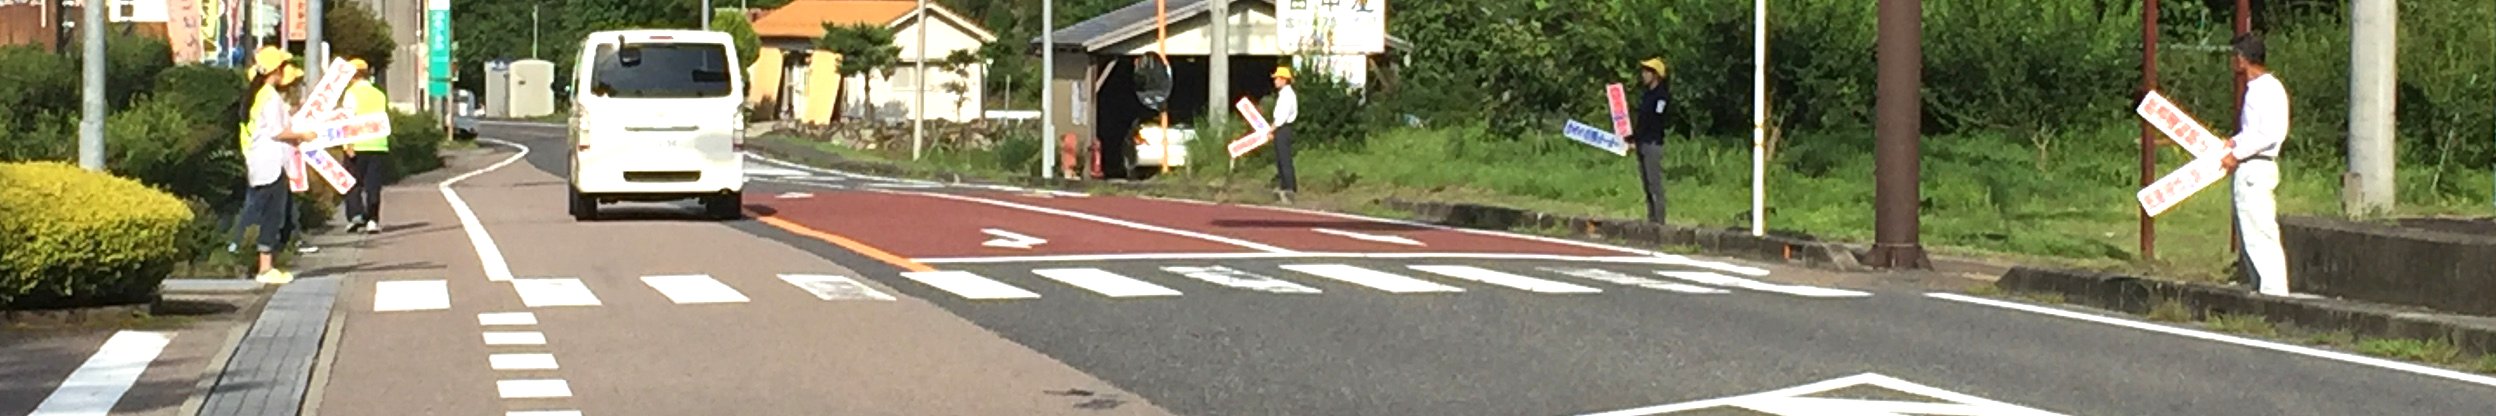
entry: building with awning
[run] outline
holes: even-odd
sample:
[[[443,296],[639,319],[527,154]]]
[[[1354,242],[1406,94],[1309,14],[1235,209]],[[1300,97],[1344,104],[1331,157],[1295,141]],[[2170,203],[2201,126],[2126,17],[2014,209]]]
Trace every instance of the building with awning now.
[[[762,47],[757,59],[749,64],[749,101],[757,110],[781,119],[820,124],[830,123],[836,112],[847,118],[864,118],[866,105],[876,106],[876,115],[889,121],[906,120],[922,115],[930,119],[964,121],[976,118],[983,109],[985,62],[950,72],[940,67],[942,59],[956,51],[976,52],[996,37],[973,22],[933,2],[927,3],[928,19],[919,17],[916,0],[797,0],[763,13],[753,23]],[[814,41],[824,35],[826,24],[876,24],[893,30],[900,55],[889,77],[858,76],[843,80],[837,71],[838,55],[814,48]],[[926,73],[917,73],[921,23],[926,23]],[[920,93],[925,93],[925,109],[918,108]],[[835,106],[848,108],[837,112]]]

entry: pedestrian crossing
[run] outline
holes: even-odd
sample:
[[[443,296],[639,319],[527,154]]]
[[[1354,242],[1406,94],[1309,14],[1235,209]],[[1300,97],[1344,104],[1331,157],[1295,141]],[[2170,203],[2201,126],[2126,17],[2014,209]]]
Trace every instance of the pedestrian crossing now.
[[[1115,300],[1175,298],[1212,291],[1283,295],[1334,295],[1320,286],[1391,295],[1455,296],[1484,291],[1510,291],[1535,295],[1585,296],[1624,292],[1644,292],[1683,295],[1721,295],[1746,292],[1807,298],[1854,298],[1870,296],[1868,292],[1803,285],[1774,283],[1704,271],[1672,270],[1624,270],[1590,267],[1496,267],[1457,264],[1365,265],[1319,263],[1266,265],[1244,268],[1220,265],[1178,265],[1104,268],[1060,267],[1022,270],[1008,267],[899,273],[894,285],[913,285],[964,300],[1005,302],[1041,299],[1044,293],[1067,293]],[[728,281],[705,274],[670,274],[604,281],[596,284],[574,277],[517,278],[506,282],[524,306],[531,308],[592,307],[605,305],[595,288],[606,291],[647,290],[669,303],[684,305],[753,303],[749,291],[785,290],[821,301],[896,302],[896,296],[855,276],[792,273],[776,275],[777,285],[766,279]],[[371,308],[376,312],[400,312],[450,309],[452,294],[444,280],[395,280],[375,282]],[[480,314],[482,325],[530,325],[535,317],[522,314]]]

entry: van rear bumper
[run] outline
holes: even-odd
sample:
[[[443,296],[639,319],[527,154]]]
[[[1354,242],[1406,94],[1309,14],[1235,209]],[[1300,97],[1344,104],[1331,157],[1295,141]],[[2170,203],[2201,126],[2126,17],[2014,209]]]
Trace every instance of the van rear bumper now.
[[[571,183],[578,193],[620,199],[678,199],[741,192],[745,181],[742,165],[738,164],[724,166],[709,166],[696,169],[684,169],[660,167],[638,167],[630,169],[581,169]]]

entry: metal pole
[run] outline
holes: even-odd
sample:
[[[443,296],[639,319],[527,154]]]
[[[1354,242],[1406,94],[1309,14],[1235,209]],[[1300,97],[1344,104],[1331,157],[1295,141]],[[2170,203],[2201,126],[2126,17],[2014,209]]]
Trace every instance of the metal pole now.
[[[1766,79],[1767,47],[1767,0],[1754,0],[1754,82],[1753,147],[1752,216],[1751,233],[1755,236],[1763,236],[1765,229],[1765,193],[1764,180],[1765,150],[1764,146],[1767,100]]]
[[[329,52],[324,39],[325,13],[325,6],[326,0],[305,0],[307,4],[307,37],[304,50],[308,61],[303,65],[306,73],[304,79],[308,82],[316,82],[323,75],[321,69],[328,62]]]
[[[1056,137],[1056,116],[1054,106],[1054,90],[1055,78],[1053,8],[1054,0],[1042,0],[1042,65],[1043,69],[1042,124],[1043,133],[1041,139],[1043,149],[1053,149],[1063,145]],[[1042,156],[1042,167],[1041,178],[1055,178],[1058,152],[1045,152]],[[1009,102],[1012,96],[1010,78],[1007,96]]]
[[[2358,0],[2351,3],[2351,48],[2348,169],[2344,193],[2354,196],[2346,211],[2360,217],[2374,217],[2388,214],[2395,204],[2396,190],[2394,186],[2395,146],[2395,105],[2397,8],[2394,0]]]
[[[924,137],[925,92],[927,81],[925,68],[927,52],[926,45],[926,27],[931,24],[927,12],[926,0],[919,0],[916,21],[917,30],[916,51],[916,67],[914,77],[914,87],[916,91],[915,106],[913,110],[912,155],[913,160],[920,160]]]
[[[531,59],[538,59],[539,55],[540,5],[534,4],[532,6]]]
[[[1212,0],[1212,12],[1209,16],[1211,45],[1208,69],[1208,108],[1202,121],[1208,126],[1227,124],[1227,109],[1230,83],[1229,66],[1229,47],[1228,34],[1229,0]]]
[[[701,29],[706,31],[711,30],[710,23],[714,14],[712,11],[711,0],[703,0],[701,4],[701,9],[697,14]],[[922,0],[922,7],[924,3]]]
[[[105,97],[105,7],[94,0],[89,0],[81,4],[83,19],[79,29],[83,32],[83,94],[82,104],[83,116],[79,125],[79,160],[81,167],[91,171],[103,171],[106,167],[104,140],[104,127],[106,114]]]
[[[2142,92],[2145,94],[2158,88],[2157,76],[2158,0],[2144,0],[2142,19],[2143,50],[2142,55]],[[2156,129],[2143,119],[2139,138],[2140,162],[2140,185],[2145,188],[2153,182],[2156,175]],[[2139,251],[2141,261],[2152,261],[2156,260],[2155,239],[2155,220],[2144,208],[2138,211],[2139,231]]]
[[[1876,243],[1871,252],[1874,267],[1923,269],[1931,266],[1920,244],[1919,177],[1921,53],[1920,48],[1920,0],[1878,0],[1876,52]]]
[[[1169,122],[1168,117],[1169,111],[1172,107],[1165,96],[1164,103],[1159,122],[1161,130],[1162,140],[1160,147],[1162,156],[1159,168],[1160,172],[1166,174],[1172,162],[1170,158],[1170,147],[1175,145],[1175,137],[1169,130]],[[1170,67],[1166,43],[1167,16],[1166,9],[1167,0],[1156,0],[1156,29],[1157,35],[1156,46],[1165,69]]]

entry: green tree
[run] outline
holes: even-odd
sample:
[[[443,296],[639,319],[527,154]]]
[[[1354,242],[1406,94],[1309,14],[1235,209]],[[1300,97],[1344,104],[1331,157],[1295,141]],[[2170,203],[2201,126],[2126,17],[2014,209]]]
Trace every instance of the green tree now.
[[[728,33],[733,37],[740,63],[750,66],[759,56],[759,39],[753,27],[752,23],[742,11],[731,9],[721,9],[715,11],[711,26],[712,30]]]
[[[889,76],[898,59],[900,47],[894,44],[895,34],[892,29],[879,25],[860,23],[846,25],[827,22],[824,26],[826,34],[815,40],[815,48],[832,52],[838,55],[838,71],[844,78],[866,76],[881,79]],[[872,83],[861,83],[862,93],[867,99],[867,118],[872,121],[877,119],[876,108],[872,100]],[[836,109],[835,120],[841,119]],[[839,102],[847,102],[843,96]]]
[[[390,26],[362,2],[345,1],[341,2],[331,2],[325,10],[324,31],[324,40],[331,45],[333,55],[340,58],[360,58],[376,69],[388,67],[393,60],[393,55],[398,45],[392,38]]]
[[[983,58],[971,50],[954,50],[944,57],[939,67],[945,71],[950,72],[963,79],[978,79],[972,77],[972,70],[979,68],[979,64],[983,62]],[[957,111],[960,111],[970,97],[968,93],[969,86],[962,82],[947,82],[943,87],[947,92],[956,94]],[[984,111],[980,115],[984,118]]]

